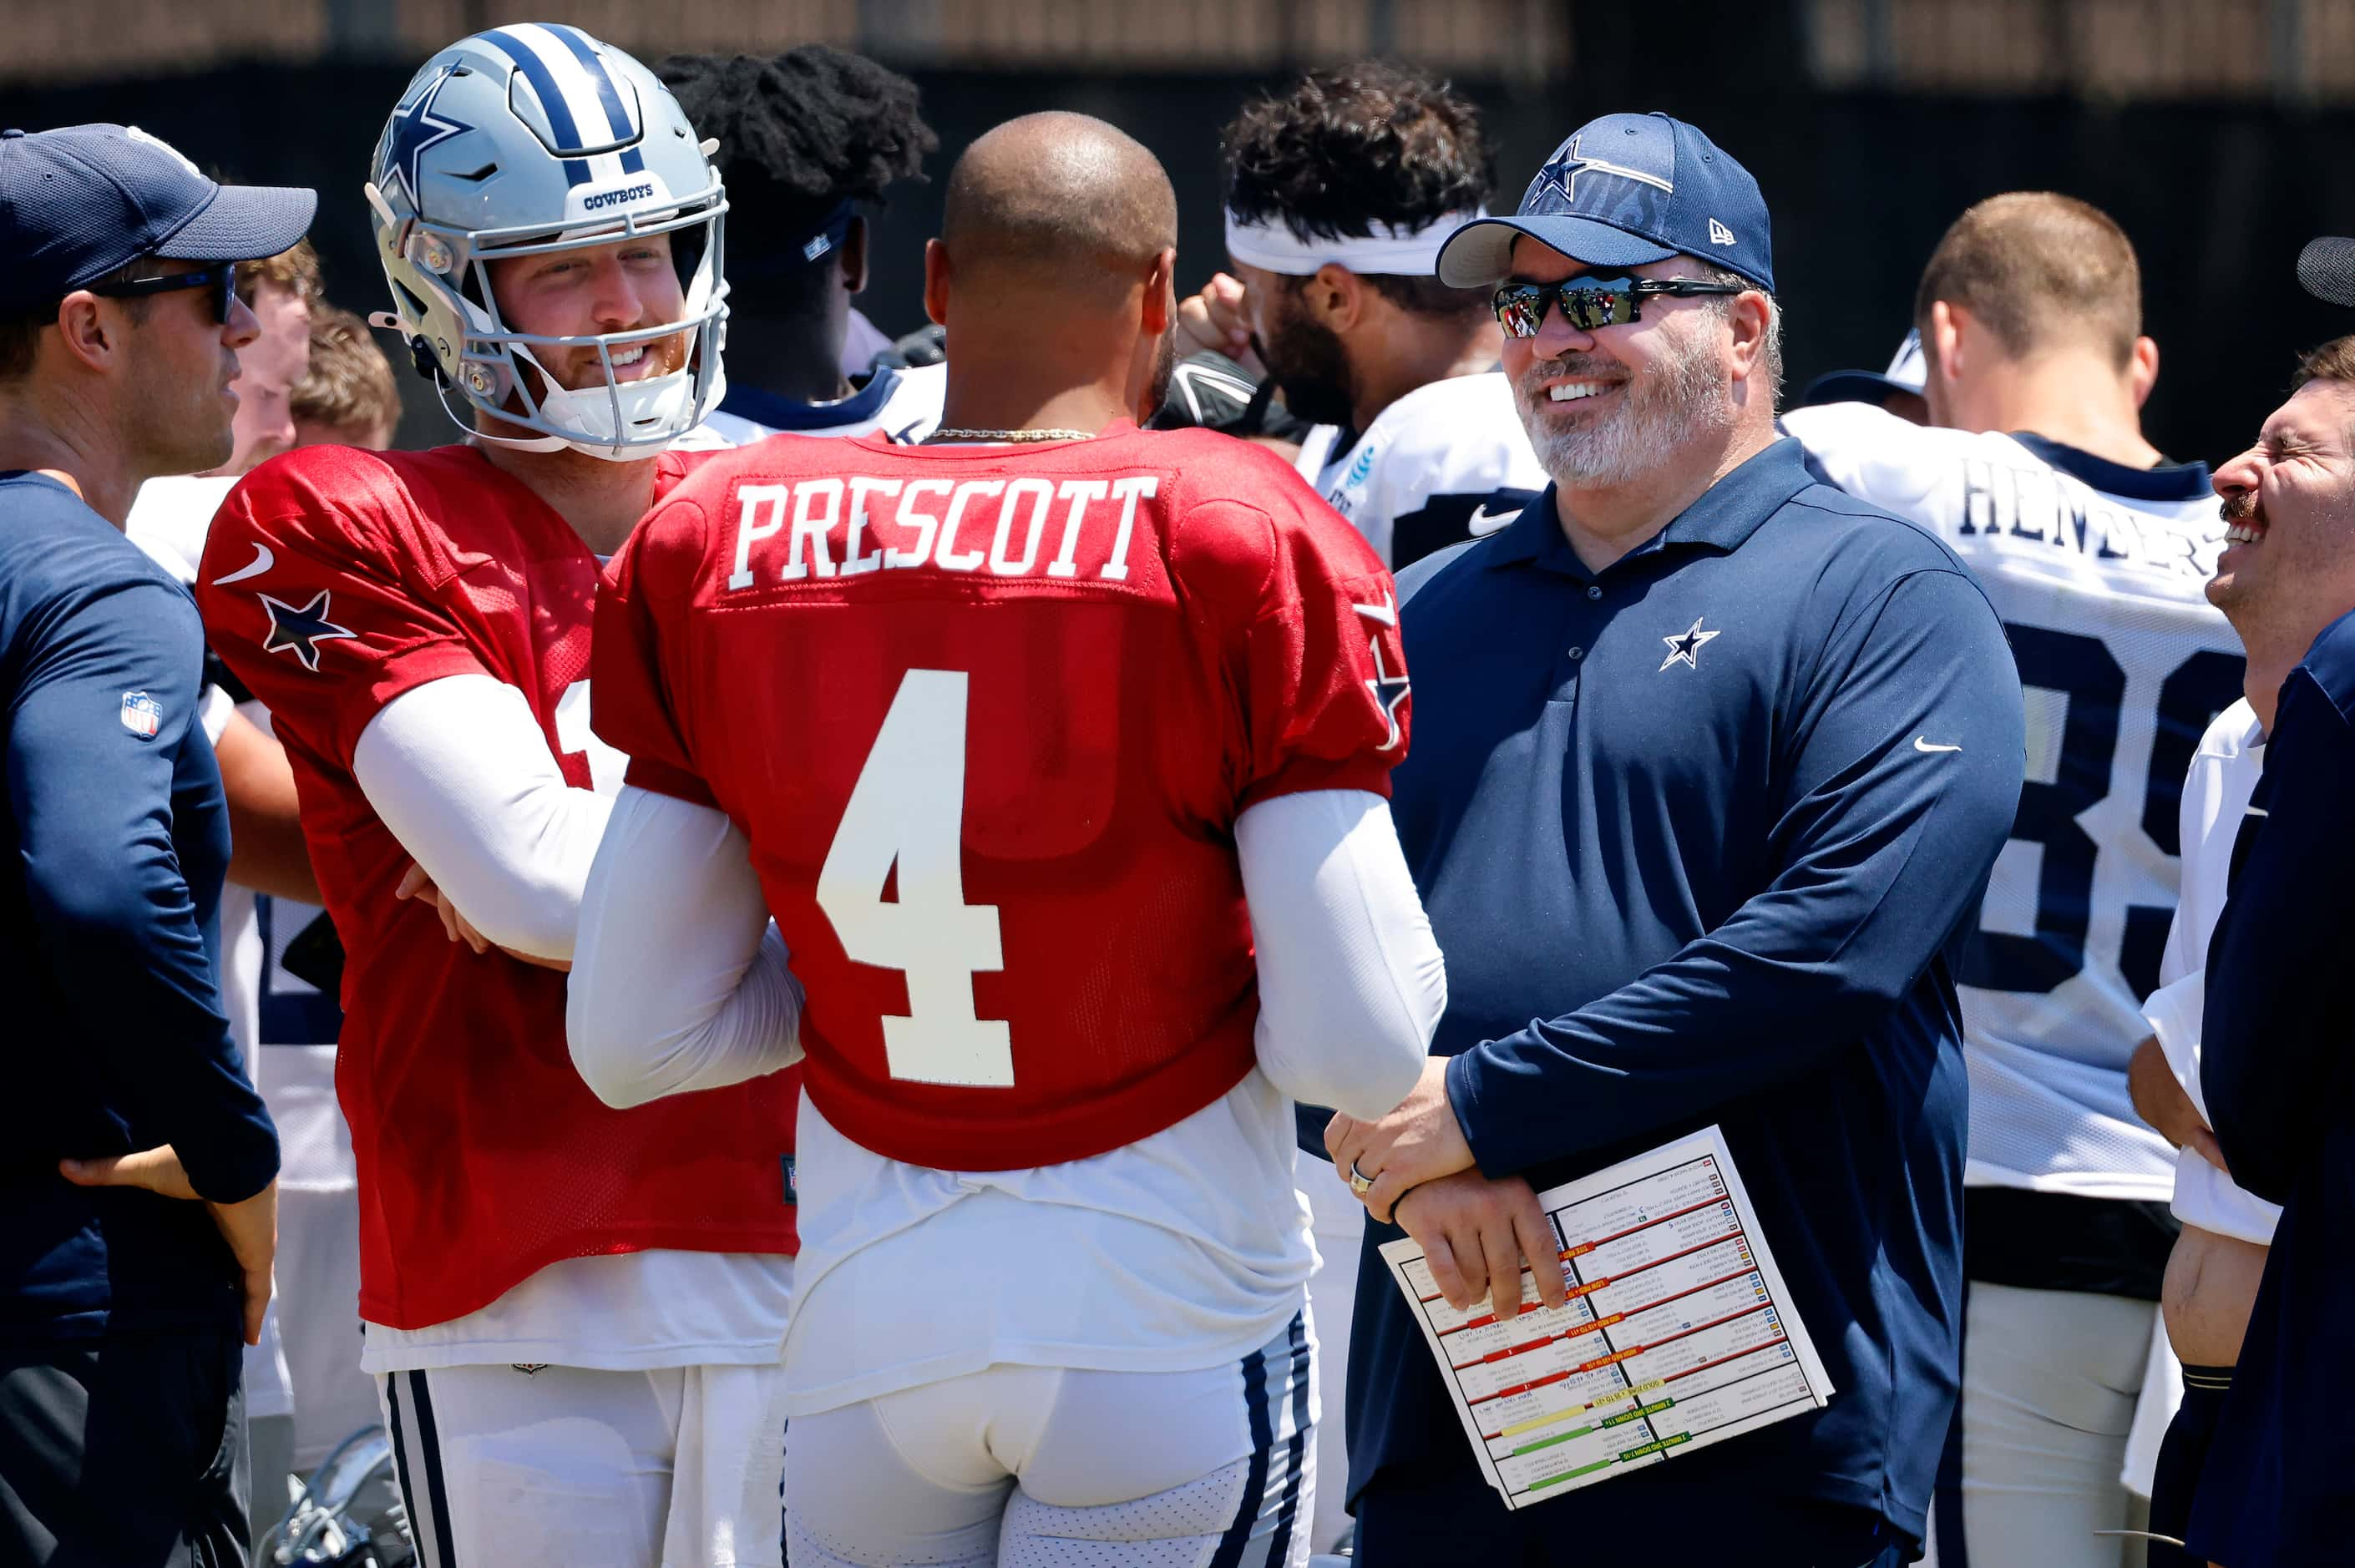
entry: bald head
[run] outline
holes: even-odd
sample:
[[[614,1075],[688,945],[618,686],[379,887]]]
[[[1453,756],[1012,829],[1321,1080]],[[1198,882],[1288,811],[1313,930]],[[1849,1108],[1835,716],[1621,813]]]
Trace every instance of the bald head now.
[[[1176,241],[1177,210],[1174,191],[1158,160],[1139,143],[1106,122],[1077,113],[1049,111],[1016,118],[982,135],[956,162],[946,186],[942,240],[961,273],[983,272],[1034,281],[1066,294],[1077,289],[1110,303],[1124,298]]]

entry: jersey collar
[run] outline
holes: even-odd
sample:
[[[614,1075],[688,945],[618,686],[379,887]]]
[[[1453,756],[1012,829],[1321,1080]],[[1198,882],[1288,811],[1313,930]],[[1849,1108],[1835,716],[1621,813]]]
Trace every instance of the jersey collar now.
[[[2178,463],[2163,462],[2147,469],[2136,469],[2030,432],[2009,432],[2012,439],[2051,467],[2073,475],[2098,492],[2129,501],[2158,503],[2196,501],[2214,496],[2211,472],[2204,462]]]
[[[719,410],[773,430],[791,431],[831,429],[848,424],[869,422],[876,419],[898,386],[900,370],[889,367],[879,370],[848,397],[828,402],[807,402],[783,397],[742,383],[731,383]]]

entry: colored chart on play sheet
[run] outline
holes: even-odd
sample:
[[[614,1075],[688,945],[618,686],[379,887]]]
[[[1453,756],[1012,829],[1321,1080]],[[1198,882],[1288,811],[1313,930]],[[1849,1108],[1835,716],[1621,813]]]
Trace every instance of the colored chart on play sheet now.
[[[1716,1127],[1538,1195],[1557,1239],[1571,1299],[1562,1308],[1543,1308],[1525,1270],[1521,1315],[1500,1322],[1485,1300],[1460,1313],[1441,1297],[1419,1245],[1408,1238],[1381,1248],[1394,1278],[1413,1305],[1486,1474],[1511,1508],[1524,1507],[1823,1406],[1834,1391],[1788,1298],[1720,1132]]]

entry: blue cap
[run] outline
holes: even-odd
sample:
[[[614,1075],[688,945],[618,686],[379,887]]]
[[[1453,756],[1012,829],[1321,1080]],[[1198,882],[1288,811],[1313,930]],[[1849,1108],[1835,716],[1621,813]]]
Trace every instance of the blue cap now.
[[[243,260],[275,255],[298,242],[309,227],[316,206],[315,192],[297,187],[220,186],[169,144],[134,127],[95,123],[30,133],[14,129],[0,131],[0,313],[17,314],[38,310],[144,256],[211,262]]]
[[[1509,275],[1512,240],[1522,233],[1588,266],[1623,268],[1690,254],[1773,291],[1769,212],[1754,178],[1692,124],[1657,113],[1607,115],[1587,123],[1556,150],[1529,185],[1515,216],[1477,219],[1454,231],[1440,251],[1438,275],[1443,282],[1459,288],[1490,285]]]
[[[1898,392],[1923,396],[1926,383],[1926,363],[1918,331],[1909,331],[1884,373],[1875,373],[1859,370],[1838,370],[1825,374],[1810,383],[1791,406],[1803,408],[1846,401],[1861,401],[1879,404]]]

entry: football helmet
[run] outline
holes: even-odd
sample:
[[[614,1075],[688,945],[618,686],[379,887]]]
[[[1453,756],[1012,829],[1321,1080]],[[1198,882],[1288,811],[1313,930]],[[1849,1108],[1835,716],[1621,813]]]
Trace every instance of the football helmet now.
[[[379,139],[366,192],[394,309],[380,323],[400,331],[418,370],[434,379],[445,410],[476,439],[534,450],[570,447],[613,461],[653,457],[698,423],[725,393],[721,357],[726,315],[722,183],[671,91],[637,60],[568,25],[517,24],[473,34],[433,56],[410,80]],[[613,244],[618,239],[667,233],[686,302],[682,321],[605,334],[551,336],[518,332],[503,321],[488,274],[491,260]],[[613,354],[681,334],[690,335],[684,368],[633,381],[616,377]],[[568,390],[548,373],[541,352],[595,347],[603,384]],[[479,432],[462,403],[538,434],[521,438]]]

